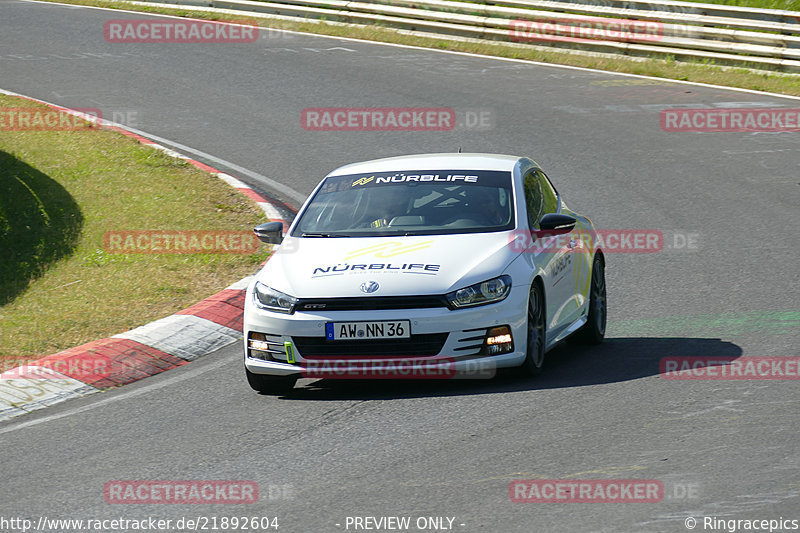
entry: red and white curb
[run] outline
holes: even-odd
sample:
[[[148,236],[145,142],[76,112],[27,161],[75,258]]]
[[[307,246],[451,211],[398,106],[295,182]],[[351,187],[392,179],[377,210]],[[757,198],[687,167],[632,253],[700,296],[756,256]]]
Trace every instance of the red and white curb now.
[[[241,340],[243,308],[246,288],[251,275],[214,295],[175,314],[129,331],[50,355],[0,374],[0,421],[53,405],[59,402],[127,384],[184,364]],[[24,98],[100,124],[105,128],[116,131],[215,175],[253,200],[265,213],[270,220],[282,222],[287,230],[293,208],[273,199],[265,198],[241,181],[210,166],[185,156],[110,122],[47,102],[0,89],[1,94]]]

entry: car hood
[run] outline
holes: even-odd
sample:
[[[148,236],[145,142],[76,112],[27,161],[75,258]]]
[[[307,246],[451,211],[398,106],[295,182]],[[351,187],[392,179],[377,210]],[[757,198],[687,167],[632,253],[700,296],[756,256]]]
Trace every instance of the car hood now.
[[[508,244],[512,232],[392,237],[348,238],[297,238],[287,236],[256,279],[277,290],[299,298],[375,296],[396,296],[430,294],[441,294],[501,275],[516,255]]]

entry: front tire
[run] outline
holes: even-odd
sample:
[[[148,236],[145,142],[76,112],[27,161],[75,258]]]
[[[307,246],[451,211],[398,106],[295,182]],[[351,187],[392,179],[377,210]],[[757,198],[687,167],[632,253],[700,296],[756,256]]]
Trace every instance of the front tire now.
[[[604,261],[601,255],[597,255],[594,260],[592,271],[592,276],[590,292],[589,310],[586,324],[580,329],[579,338],[584,342],[590,344],[599,344],[603,342],[606,330],[607,310],[607,304],[605,274]]]
[[[253,373],[245,369],[248,383],[252,389],[260,393],[274,395],[284,394],[292,390],[297,380],[297,377],[289,376],[273,376]]]
[[[528,304],[527,319],[527,332],[526,357],[520,368],[520,372],[524,375],[530,377],[539,375],[543,371],[545,360],[545,319],[544,296],[542,288],[538,281],[534,281],[531,287]]]

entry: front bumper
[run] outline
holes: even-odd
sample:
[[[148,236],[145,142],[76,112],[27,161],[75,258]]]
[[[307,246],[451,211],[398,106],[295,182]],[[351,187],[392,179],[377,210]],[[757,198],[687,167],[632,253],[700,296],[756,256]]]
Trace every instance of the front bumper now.
[[[303,375],[321,377],[314,373],[325,363],[338,368],[355,368],[359,362],[416,361],[424,365],[430,376],[461,377],[485,377],[496,368],[520,366],[525,358],[528,286],[515,285],[506,299],[497,303],[452,311],[445,307],[414,309],[392,309],[345,311],[296,311],[291,315],[259,309],[253,302],[252,286],[248,289],[244,315],[244,339],[245,367],[252,373],[278,376]],[[326,341],[325,336],[325,323],[333,322],[378,321],[383,320],[409,320],[411,328],[411,340],[396,339],[389,341]],[[488,330],[498,326],[509,326],[513,341],[513,351],[496,355],[487,354],[484,339]],[[253,336],[263,340],[258,346],[265,349],[254,350],[248,343]]]

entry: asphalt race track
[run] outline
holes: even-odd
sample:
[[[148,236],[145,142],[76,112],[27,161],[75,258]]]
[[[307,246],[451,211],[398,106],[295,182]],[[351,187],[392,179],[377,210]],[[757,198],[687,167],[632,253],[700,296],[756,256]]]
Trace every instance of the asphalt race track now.
[[[106,42],[102,28],[106,20],[147,16],[91,9],[0,0],[0,87],[65,106],[101,109],[105,117],[209,155],[251,171],[236,176],[268,192],[274,191],[263,175],[306,195],[326,172],[351,161],[420,152],[495,152],[531,156],[544,167],[572,209],[589,215],[599,228],[658,229],[665,235],[661,252],[608,254],[609,326],[606,344],[591,348],[565,346],[552,353],[547,375],[531,381],[505,376],[492,381],[412,382],[300,381],[292,395],[277,398],[257,395],[246,384],[238,344],[190,364],[114,391],[88,396],[0,424],[0,518],[69,519],[240,517],[278,517],[281,533],[356,531],[354,517],[411,517],[412,532],[419,517],[447,517],[436,530],[490,533],[549,531],[687,531],[686,518],[697,519],[696,531],[710,531],[702,519],[800,519],[799,381],[791,380],[670,381],[659,376],[659,359],[668,356],[797,356],[800,337],[798,207],[800,203],[800,133],[699,133],[662,131],[658,112],[671,107],[800,107],[797,100],[670,82],[648,82],[625,76],[270,31],[251,44],[123,44]],[[451,131],[348,132],[303,130],[301,110],[320,107],[446,107],[455,110],[460,125]],[[103,487],[113,480],[252,480],[261,488],[257,503],[237,505],[108,504]],[[632,479],[660,481],[665,489],[661,501],[650,503],[521,503],[509,501],[509,483],[517,479]],[[297,207],[299,202],[284,192],[277,195]],[[490,119],[476,128],[476,116]]]

